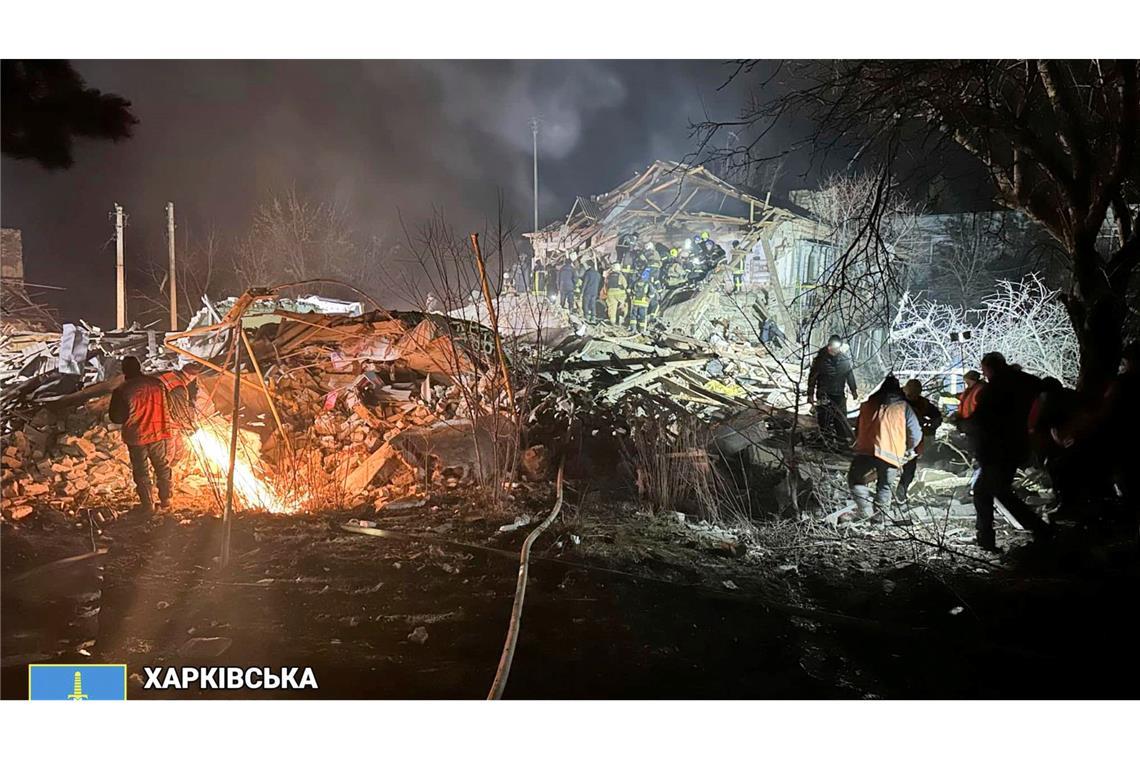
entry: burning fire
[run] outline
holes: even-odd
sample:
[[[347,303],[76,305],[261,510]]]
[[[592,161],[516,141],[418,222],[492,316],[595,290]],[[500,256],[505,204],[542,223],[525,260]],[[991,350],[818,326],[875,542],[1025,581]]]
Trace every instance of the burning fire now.
[[[250,455],[248,447],[243,446],[240,437],[234,468],[234,494],[248,508],[259,509],[274,513],[292,514],[301,508],[300,499],[293,497],[287,498],[280,495],[256,473],[261,467]],[[188,439],[191,447],[205,468],[224,482],[228,472],[230,430],[228,421],[215,419],[204,422]]]

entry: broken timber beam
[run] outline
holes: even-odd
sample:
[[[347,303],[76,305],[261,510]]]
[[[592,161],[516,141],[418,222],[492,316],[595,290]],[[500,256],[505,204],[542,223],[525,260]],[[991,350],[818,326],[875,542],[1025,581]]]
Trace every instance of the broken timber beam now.
[[[636,373],[604,391],[603,397],[608,400],[613,400],[629,389],[636,387],[644,388],[672,372],[687,367],[704,365],[708,360],[700,359],[683,361],[669,362],[655,368]]]

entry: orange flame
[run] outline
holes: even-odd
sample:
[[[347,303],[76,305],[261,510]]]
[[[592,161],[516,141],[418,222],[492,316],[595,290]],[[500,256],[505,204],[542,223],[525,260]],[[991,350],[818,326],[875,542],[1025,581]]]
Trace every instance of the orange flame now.
[[[290,514],[301,509],[301,499],[294,497],[282,497],[256,473],[260,470],[259,463],[251,457],[247,448],[239,441],[234,468],[234,492],[247,508],[258,509],[274,513]],[[189,437],[189,443],[203,465],[224,481],[228,473],[229,459],[229,422],[209,419]]]

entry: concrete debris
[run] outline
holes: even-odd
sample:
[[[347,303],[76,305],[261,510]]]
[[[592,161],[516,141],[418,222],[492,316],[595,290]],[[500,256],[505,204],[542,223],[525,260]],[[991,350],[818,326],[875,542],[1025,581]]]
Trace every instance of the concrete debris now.
[[[470,483],[499,469],[498,443],[503,434],[491,420],[503,410],[503,397],[494,372],[461,344],[487,338],[483,328],[437,315],[360,312],[359,305],[307,297],[285,304],[281,301],[256,302],[243,322],[265,390],[248,356],[242,374],[240,448],[275,489],[303,495],[297,499],[312,505],[387,505],[433,483],[455,486]],[[146,372],[157,373],[182,367],[190,358],[165,347],[166,334],[138,330],[110,333],[88,325],[69,326],[57,334],[4,334],[0,340],[0,395],[4,416],[0,454],[3,458],[2,486],[7,519],[26,519],[42,503],[70,512],[102,499],[127,507],[135,501],[127,451],[115,426],[106,421],[110,393],[121,381],[117,363],[127,355],[139,356]],[[231,373],[218,371],[232,354],[227,330],[176,339],[172,344],[209,362],[193,384],[189,420],[176,420],[173,461],[178,497],[202,497],[217,504],[225,479],[203,462],[187,437],[202,425],[228,432],[234,388]],[[210,304],[196,319],[204,325],[217,323],[232,303]]]

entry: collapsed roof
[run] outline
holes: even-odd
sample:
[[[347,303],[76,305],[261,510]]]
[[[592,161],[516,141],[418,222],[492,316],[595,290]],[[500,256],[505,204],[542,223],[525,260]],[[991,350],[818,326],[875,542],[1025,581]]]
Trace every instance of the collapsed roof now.
[[[713,237],[729,237],[741,241],[741,247],[748,248],[765,234],[786,221],[809,219],[803,213],[748,194],[704,168],[658,159],[645,170],[608,192],[588,197],[578,196],[566,218],[535,232],[525,234],[538,254],[589,247],[600,253],[614,253],[620,235],[637,231],[642,241],[668,243],[687,231],[709,231]]]

